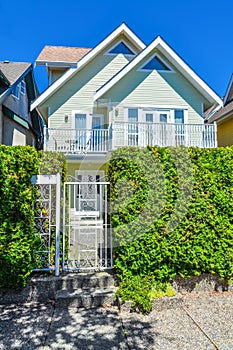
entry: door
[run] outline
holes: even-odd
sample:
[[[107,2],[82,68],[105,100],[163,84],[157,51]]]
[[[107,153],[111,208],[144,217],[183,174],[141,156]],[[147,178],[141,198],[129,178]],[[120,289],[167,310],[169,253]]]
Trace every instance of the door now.
[[[71,142],[71,149],[73,146],[73,151],[81,152],[85,153],[90,146],[91,131],[92,123],[92,119],[90,114],[86,113],[75,113],[74,116],[74,123],[75,133],[74,138]]]
[[[138,146],[139,144],[139,139],[138,135],[139,131],[138,126],[138,109],[136,108],[129,108],[128,111],[128,128],[126,138],[127,136],[127,145],[130,146]]]
[[[142,116],[142,125],[140,135],[141,144],[144,146],[148,145],[157,146],[166,146],[169,138],[170,128],[168,124],[171,123],[170,110],[158,110],[153,108],[147,109],[143,109]]]
[[[92,146],[92,150],[95,151],[100,151],[102,142],[104,142],[103,134],[104,122],[104,116],[100,114],[94,114],[92,118],[92,141],[91,139]]]

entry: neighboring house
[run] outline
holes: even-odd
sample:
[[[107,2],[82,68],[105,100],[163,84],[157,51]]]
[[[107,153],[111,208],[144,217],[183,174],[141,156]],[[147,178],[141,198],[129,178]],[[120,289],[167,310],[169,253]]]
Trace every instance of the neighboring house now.
[[[33,67],[31,63],[23,62],[16,62],[4,61],[0,63],[0,144],[11,145],[32,145],[38,148],[42,148],[42,143],[43,127],[42,120],[37,111],[30,111],[30,103],[38,96],[33,75]]]
[[[218,107],[214,109],[207,119],[208,124],[209,123],[213,123],[214,121],[217,125],[217,134],[218,146],[228,146],[233,145],[233,75],[232,75],[228,85],[227,90],[225,96],[223,100],[223,106],[222,108]]]
[[[49,77],[49,87],[31,104],[31,111],[37,110],[47,126],[44,131],[44,150],[62,152],[66,155],[68,166],[69,180],[64,191],[64,202],[63,234],[68,236],[67,246],[71,247],[67,264],[68,268],[90,268],[111,266],[108,247],[110,242],[106,184],[104,183],[105,165],[110,153],[119,147],[126,146],[135,146],[144,147],[148,145],[173,146],[216,147],[216,124],[204,124],[204,113],[214,104],[222,106],[222,100],[174,51],[159,35],[148,47],[123,23],[92,49],[45,46],[35,64],[46,66]]]

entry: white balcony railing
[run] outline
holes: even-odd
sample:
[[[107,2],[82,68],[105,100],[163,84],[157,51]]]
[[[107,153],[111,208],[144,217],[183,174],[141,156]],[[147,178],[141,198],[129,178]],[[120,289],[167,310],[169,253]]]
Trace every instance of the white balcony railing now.
[[[113,139],[112,141],[115,149],[122,146],[135,146],[144,147],[148,145],[165,147],[168,146],[184,146],[191,147],[210,148],[217,147],[216,126],[215,124],[180,124],[158,123],[133,123],[115,122],[113,128]]]
[[[216,134],[216,124],[185,124],[151,123],[135,123],[115,122],[107,129],[46,129],[45,134],[45,150],[69,154],[98,153],[110,151],[123,146],[133,146],[144,147],[148,145],[165,147],[168,146],[181,146],[207,148],[217,147]]]
[[[89,152],[96,153],[103,152],[107,152],[108,148],[108,139],[109,141],[108,133],[108,129],[53,129],[49,128],[51,129],[46,129],[45,136],[45,150],[50,151],[58,152],[62,152],[68,154],[84,154]]]

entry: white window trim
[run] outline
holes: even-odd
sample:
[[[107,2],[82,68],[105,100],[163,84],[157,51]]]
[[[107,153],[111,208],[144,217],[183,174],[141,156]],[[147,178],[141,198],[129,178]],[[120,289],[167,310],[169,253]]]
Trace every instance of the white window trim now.
[[[20,96],[20,83],[16,85],[12,91],[12,95],[15,99],[19,100]],[[18,95],[16,95],[15,96],[14,91],[17,86],[18,88]]]
[[[155,106],[136,106],[130,105],[132,106],[124,106],[124,121],[127,122],[128,122],[128,109],[134,108],[132,109],[138,109],[138,123],[143,122],[143,115],[148,112],[148,113],[153,112],[157,112],[155,111],[162,112],[169,112],[169,119],[168,123],[173,124],[175,124],[175,117],[174,119],[175,111],[176,109],[185,111],[184,112],[184,124],[188,124],[188,109],[187,107],[177,106],[165,106],[161,107]],[[147,109],[148,107],[148,111]]]
[[[137,55],[137,54],[133,48],[132,48],[130,44],[127,43],[124,39],[120,39],[117,43],[112,46],[105,54],[104,52],[104,55],[115,56],[119,55],[120,54],[126,56],[132,57],[136,55]],[[121,42],[129,48],[133,53],[134,54],[129,54],[117,53],[119,54],[115,53],[110,53],[111,49],[112,50],[121,43]]]
[[[154,71],[166,73],[175,73],[174,69],[157,53],[156,53],[152,55],[151,54],[150,58],[141,65],[140,68],[137,69],[137,71],[144,72],[150,72]],[[148,69],[143,69],[144,66],[151,61],[151,60],[156,57],[170,70],[164,70]]]
[[[72,119],[71,128],[74,129],[75,129],[75,115],[78,114],[84,114],[86,115],[86,119],[88,116],[92,117],[92,115],[89,111],[85,110],[72,110]],[[88,129],[90,128],[87,128],[87,124],[86,127],[86,129]],[[86,120],[87,122],[87,118]]]
[[[96,113],[94,114],[92,114],[92,120],[93,122],[93,117],[100,117],[100,125],[103,130],[104,122],[104,114],[100,114]]]

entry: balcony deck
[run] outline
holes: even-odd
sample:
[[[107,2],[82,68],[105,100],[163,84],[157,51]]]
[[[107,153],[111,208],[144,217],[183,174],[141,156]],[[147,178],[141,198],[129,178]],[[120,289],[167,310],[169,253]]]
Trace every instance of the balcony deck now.
[[[131,146],[146,147],[147,145],[164,147],[171,146],[184,146],[189,147],[212,148],[217,147],[216,124],[182,124],[148,123],[135,123],[115,122],[107,129],[46,129],[45,134],[45,151],[61,152],[67,154],[88,154],[105,153],[124,146]]]

